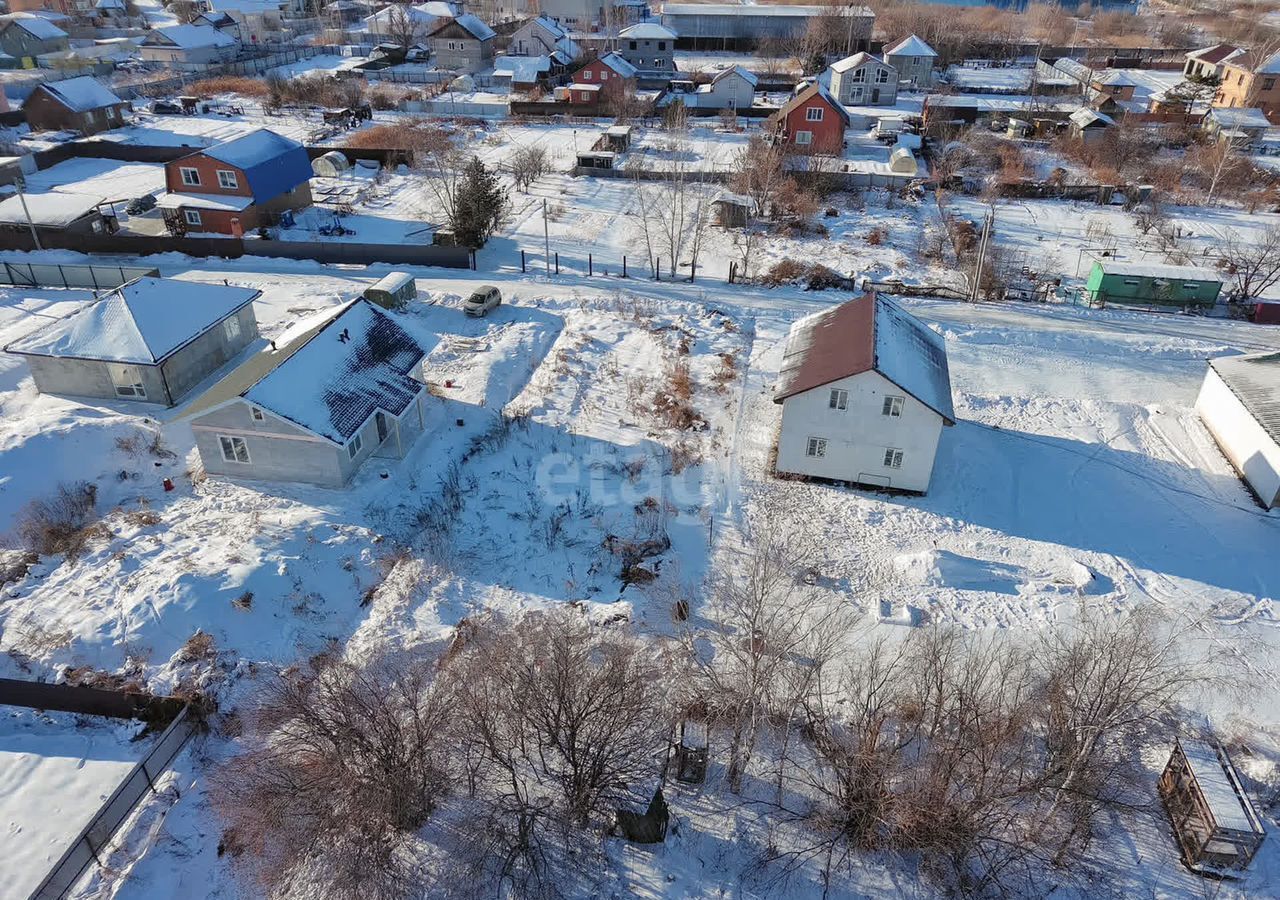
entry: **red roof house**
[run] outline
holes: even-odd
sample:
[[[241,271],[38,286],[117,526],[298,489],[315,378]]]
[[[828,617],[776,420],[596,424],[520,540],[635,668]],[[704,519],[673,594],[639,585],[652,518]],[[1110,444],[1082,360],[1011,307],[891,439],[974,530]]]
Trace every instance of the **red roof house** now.
[[[848,114],[840,103],[822,85],[815,81],[795,94],[774,116],[775,132],[779,138],[798,152],[823,155],[837,155],[843,150],[845,129],[851,124]]]

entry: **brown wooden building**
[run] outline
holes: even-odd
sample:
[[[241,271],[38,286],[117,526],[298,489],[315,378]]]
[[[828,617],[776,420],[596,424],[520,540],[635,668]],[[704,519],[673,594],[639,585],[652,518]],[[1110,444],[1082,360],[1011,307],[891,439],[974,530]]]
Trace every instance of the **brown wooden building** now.
[[[1170,818],[1185,863],[1195,871],[1211,875],[1246,868],[1266,836],[1259,817],[1241,784],[1237,773],[1225,749],[1202,741],[1178,740],[1175,744],[1168,763],[1158,782],[1158,789]]]
[[[124,112],[129,105],[92,76],[81,76],[61,81],[44,83],[36,87],[24,104],[23,109],[32,130],[76,130],[88,135],[120,127],[125,123]]]

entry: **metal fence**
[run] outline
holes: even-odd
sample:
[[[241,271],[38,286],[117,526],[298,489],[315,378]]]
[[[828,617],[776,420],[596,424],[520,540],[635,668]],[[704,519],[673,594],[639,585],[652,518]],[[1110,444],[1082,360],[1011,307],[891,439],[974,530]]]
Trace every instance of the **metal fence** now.
[[[184,706],[148,754],[130,772],[79,834],[71,846],[56,863],[31,895],[29,900],[61,900],[92,863],[102,864],[101,853],[103,848],[132,812],[136,804],[149,792],[155,792],[155,780],[160,777],[196,729],[189,707]]]
[[[160,275],[157,268],[142,266],[115,266],[12,263],[7,261],[0,264],[0,283],[18,286],[78,288],[90,288],[96,291],[112,289],[140,277]]]

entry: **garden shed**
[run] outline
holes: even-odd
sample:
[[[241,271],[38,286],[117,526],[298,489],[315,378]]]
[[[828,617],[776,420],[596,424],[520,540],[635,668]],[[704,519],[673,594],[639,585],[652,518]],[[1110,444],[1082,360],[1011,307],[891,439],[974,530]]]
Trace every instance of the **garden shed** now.
[[[1176,740],[1168,763],[1158,782],[1158,789],[1170,818],[1185,863],[1194,870],[1207,874],[1243,869],[1249,864],[1266,836],[1258,815],[1240,782],[1238,774],[1225,749],[1203,741]]]
[[[1095,260],[1085,286],[1085,293],[1090,303],[1101,306],[1108,304],[1157,305],[1192,307],[1210,307],[1215,304],[1222,288],[1221,278],[1214,271],[1197,267],[1143,262],[1121,262],[1111,259]]]

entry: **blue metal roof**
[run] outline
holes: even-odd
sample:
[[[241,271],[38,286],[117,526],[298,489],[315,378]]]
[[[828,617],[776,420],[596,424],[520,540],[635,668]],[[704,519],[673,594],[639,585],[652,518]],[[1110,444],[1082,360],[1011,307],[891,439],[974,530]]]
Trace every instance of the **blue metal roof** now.
[[[307,152],[300,143],[265,129],[260,129],[244,136],[206,149],[201,153],[211,158],[231,165],[244,172],[255,202],[264,202],[292,190],[310,179],[312,171]]]

